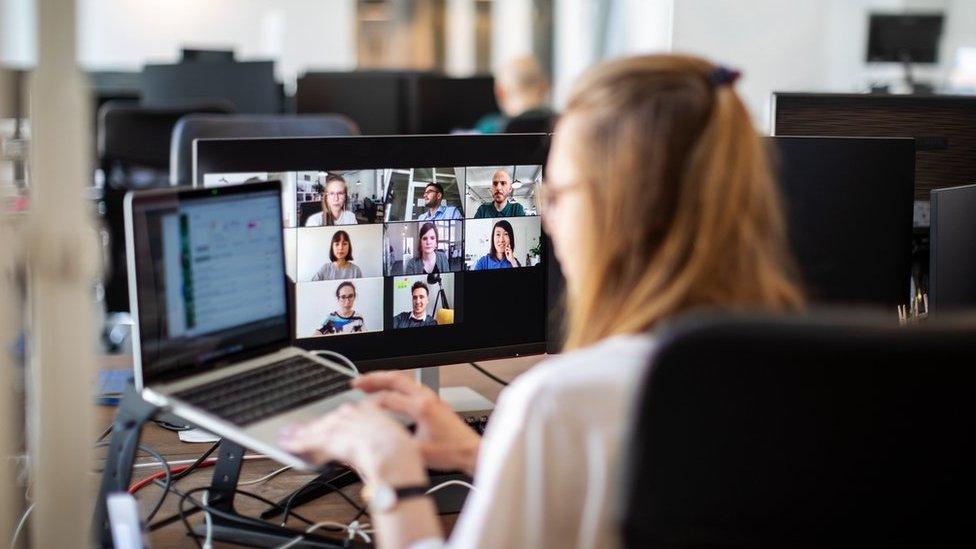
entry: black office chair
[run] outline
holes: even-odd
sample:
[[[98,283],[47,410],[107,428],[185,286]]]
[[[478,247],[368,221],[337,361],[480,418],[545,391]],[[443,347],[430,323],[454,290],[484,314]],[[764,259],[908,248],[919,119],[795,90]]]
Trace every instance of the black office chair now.
[[[972,543],[976,421],[976,319],[956,319],[953,323],[910,328],[838,315],[824,318],[691,318],[663,331],[642,396],[636,408],[637,421],[623,486],[622,533],[626,547],[949,547]]]
[[[546,108],[541,108],[528,111],[508,120],[502,129],[502,133],[551,133],[559,114]]]
[[[192,144],[195,139],[206,138],[247,138],[344,136],[359,135],[359,130],[352,120],[342,115],[334,114],[273,115],[237,114],[231,115],[193,114],[182,118],[175,126],[170,144],[170,181],[172,185],[192,184]]]
[[[125,312],[129,310],[124,242],[124,222],[122,206],[125,193],[130,190],[169,186],[169,153],[170,137],[177,121],[186,114],[195,112],[222,113],[230,112],[230,106],[221,102],[211,102],[188,105],[178,108],[148,108],[131,101],[108,101],[99,108],[97,124],[97,149],[99,164],[105,179],[99,207],[109,236],[109,266],[105,283],[105,303],[107,312]]]

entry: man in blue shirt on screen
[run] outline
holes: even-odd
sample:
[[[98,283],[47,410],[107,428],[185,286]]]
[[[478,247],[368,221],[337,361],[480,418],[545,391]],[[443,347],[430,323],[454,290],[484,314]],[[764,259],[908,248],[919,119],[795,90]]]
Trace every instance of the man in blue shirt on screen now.
[[[421,221],[450,220],[462,218],[461,214],[456,207],[447,205],[443,199],[444,193],[444,188],[438,183],[432,182],[427,184],[424,193],[424,197],[426,201],[426,210],[416,220]]]
[[[520,217],[525,215],[524,209],[521,204],[514,202],[508,202],[513,190],[512,183],[512,179],[508,172],[504,170],[497,170],[492,177],[492,202],[482,204],[475,213],[474,218]]]

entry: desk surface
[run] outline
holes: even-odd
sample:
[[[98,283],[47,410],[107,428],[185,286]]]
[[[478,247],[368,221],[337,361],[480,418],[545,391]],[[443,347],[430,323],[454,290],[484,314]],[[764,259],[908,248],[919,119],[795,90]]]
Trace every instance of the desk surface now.
[[[141,442],[152,447],[169,460],[195,459],[209,447],[211,443],[181,443],[175,433],[151,424],[144,429]],[[467,365],[452,365],[439,368],[442,387],[467,386],[495,402],[502,387]],[[357,512],[338,495],[333,494],[300,507],[295,511],[314,522],[329,520],[348,523]],[[275,502],[293,491],[316,475],[289,471],[260,484],[241,487]],[[530,368],[544,357],[535,356],[478,363],[502,379],[510,380]],[[153,548],[184,547],[193,545],[185,536],[185,528],[181,522],[177,521],[151,534],[150,541]],[[263,459],[246,461],[241,473],[240,484],[257,479],[281,467],[276,461]],[[210,484],[213,468],[208,468],[197,471],[178,482],[177,487],[183,491]],[[238,494],[234,501],[238,513],[254,517],[266,508],[265,504]],[[137,497],[144,517],[161,494],[161,489],[153,485],[140,490]],[[178,497],[171,493],[153,521],[176,514]],[[115,408],[100,406],[97,416],[100,427],[109,426],[114,416]],[[111,367],[126,368],[128,357],[107,357],[105,362]],[[457,515],[444,515],[441,520],[446,533],[453,525]],[[159,469],[136,469],[133,480],[144,478]],[[359,502],[359,484],[345,488],[344,492]],[[302,524],[299,520],[290,519],[288,524],[298,530]],[[195,525],[202,519],[197,513],[189,521]],[[152,458],[140,456],[137,462],[153,462]]]

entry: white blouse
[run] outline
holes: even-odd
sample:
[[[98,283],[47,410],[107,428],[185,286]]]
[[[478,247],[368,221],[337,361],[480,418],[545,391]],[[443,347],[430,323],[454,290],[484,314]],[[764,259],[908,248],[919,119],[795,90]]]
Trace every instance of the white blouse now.
[[[633,424],[631,410],[643,382],[654,341],[650,335],[616,336],[589,347],[553,357],[518,378],[502,392],[482,442],[474,482],[478,490],[470,494],[447,545],[459,548],[504,548],[527,547],[580,548],[614,547],[619,545],[619,536],[612,512],[620,496],[618,488],[622,453]],[[441,545],[433,540],[425,540],[413,546],[418,548]]]

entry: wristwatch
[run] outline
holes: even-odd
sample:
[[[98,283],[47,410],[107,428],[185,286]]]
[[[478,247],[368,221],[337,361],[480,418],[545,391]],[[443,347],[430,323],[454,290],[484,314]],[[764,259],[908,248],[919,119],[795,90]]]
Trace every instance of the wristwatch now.
[[[394,488],[390,485],[379,483],[372,483],[364,486],[361,492],[361,496],[366,502],[371,512],[378,513],[388,512],[394,509],[401,500],[417,497],[425,496],[430,486],[422,485],[417,485],[398,488]]]

